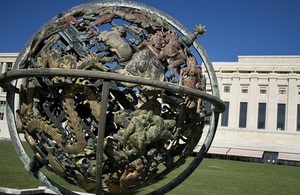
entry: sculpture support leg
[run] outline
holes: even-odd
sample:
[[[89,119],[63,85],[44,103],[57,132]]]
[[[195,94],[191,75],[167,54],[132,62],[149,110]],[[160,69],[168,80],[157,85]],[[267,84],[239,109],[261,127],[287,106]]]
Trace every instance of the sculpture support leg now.
[[[107,105],[109,90],[109,82],[104,80],[102,88],[101,103],[99,124],[98,131],[97,149],[96,164],[96,194],[98,195],[102,195],[102,169],[103,155],[104,141],[104,137],[106,121],[106,115]]]

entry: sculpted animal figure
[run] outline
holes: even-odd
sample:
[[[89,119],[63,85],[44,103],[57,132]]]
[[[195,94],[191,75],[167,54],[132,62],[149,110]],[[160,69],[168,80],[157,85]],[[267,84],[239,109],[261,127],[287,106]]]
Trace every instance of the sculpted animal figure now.
[[[99,34],[97,38],[98,40],[103,42],[108,46],[110,51],[114,53],[118,57],[112,57],[112,61],[115,60],[122,62],[126,61],[130,59],[132,55],[132,50],[130,46],[122,37],[124,35],[125,31],[125,29],[121,27],[114,27],[110,30],[112,31],[105,31]]]
[[[148,79],[153,79],[163,81],[164,79],[164,69],[161,63],[157,57],[147,48],[145,48],[142,50],[137,52],[133,55],[132,59],[127,62],[129,63],[126,63],[125,67],[120,69],[114,70],[116,72],[123,75],[136,76],[137,76]],[[153,87],[144,85],[140,85],[140,89],[145,93],[150,94],[155,94],[159,93],[160,89]],[[134,87],[138,85],[134,84],[125,82],[121,82],[119,83],[127,87]]]

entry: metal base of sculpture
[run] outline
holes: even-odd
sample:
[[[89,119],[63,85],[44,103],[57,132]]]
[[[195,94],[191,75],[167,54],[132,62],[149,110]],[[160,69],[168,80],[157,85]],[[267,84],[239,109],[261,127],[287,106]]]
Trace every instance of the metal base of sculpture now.
[[[199,164],[212,141],[219,113],[225,108],[222,101],[218,99],[218,91],[212,71],[208,68],[209,77],[214,87],[212,96],[205,93],[206,79],[194,53],[190,49],[196,38],[205,32],[203,26],[198,26],[193,33],[181,32],[177,23],[153,8],[130,2],[109,2],[85,4],[74,8],[58,16],[41,28],[29,43],[19,58],[15,69],[31,71],[22,82],[19,92],[20,105],[17,114],[16,126],[18,134],[23,134],[34,153],[28,165],[29,171],[35,172],[44,166],[70,183],[78,186],[89,192],[95,193],[97,189],[98,159],[101,152],[101,192],[112,194],[124,194],[133,192],[163,179],[173,170],[185,163],[185,159],[190,156],[201,137],[205,123],[205,101],[212,101],[217,109],[213,110],[214,119],[211,129],[212,133],[204,144],[204,148],[199,159],[195,164]],[[207,56],[200,50],[200,56],[206,66],[210,66]],[[102,89],[104,85],[108,86],[107,90]],[[85,71],[88,75],[80,75]],[[101,140],[99,132],[104,136]],[[105,115],[104,120],[100,118]]]

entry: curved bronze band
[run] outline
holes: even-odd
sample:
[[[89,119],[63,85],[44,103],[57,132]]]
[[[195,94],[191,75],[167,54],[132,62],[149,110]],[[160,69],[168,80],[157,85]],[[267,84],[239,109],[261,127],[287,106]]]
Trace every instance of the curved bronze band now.
[[[21,69],[10,71],[0,75],[0,86],[4,88],[9,88],[9,82],[18,79],[22,78],[35,77],[46,77],[59,76],[78,77],[95,78],[109,80],[114,80],[138,84],[151,86],[161,88],[172,91],[176,92],[190,95],[198,97],[210,102],[215,106],[215,111],[221,113],[225,110],[225,105],[221,99],[215,96],[209,94],[202,91],[190,88],[176,84],[149,79],[145,79],[140,77],[121,75],[116,73],[96,71],[83,70],[65,69],[54,69],[44,68],[42,69]]]
[[[30,170],[30,160],[23,147],[15,126],[14,105],[14,95],[19,89],[12,85],[10,82],[17,79],[32,77],[63,76],[76,77],[95,78],[107,80],[113,80],[151,86],[175,92],[181,94],[186,94],[192,96],[198,97],[211,103],[214,107],[212,111],[212,115],[209,129],[206,137],[200,150],[193,161],[178,177],[174,178],[171,182],[150,193],[153,194],[160,194],[165,193],[176,187],[188,177],[197,167],[201,163],[211,144],[217,128],[219,114],[225,110],[225,105],[219,97],[219,92],[217,80],[211,63],[202,47],[196,39],[192,44],[200,56],[207,71],[212,89],[212,95],[199,90],[193,89],[180,85],[167,82],[162,82],[157,80],[145,79],[140,77],[126,76],[110,72],[90,71],[86,70],[62,69],[22,69],[23,64],[21,63],[28,54],[29,56],[30,49],[35,36],[40,32],[49,24],[58,19],[62,15],[68,15],[72,12],[85,7],[86,6],[122,6],[135,8],[148,11],[161,17],[183,34],[183,35],[188,36],[189,32],[178,22],[170,16],[152,7],[138,3],[120,0],[110,1],[112,0],[108,0],[101,2],[97,2],[80,5],[60,14],[60,16],[55,17],[47,23],[29,40],[27,44],[21,52],[14,66],[13,70],[0,75],[0,86],[7,90],[7,118],[10,134],[17,152],[28,171],[33,173],[34,176],[44,184],[54,191],[60,194],[75,194],[54,183],[41,172],[38,170]]]

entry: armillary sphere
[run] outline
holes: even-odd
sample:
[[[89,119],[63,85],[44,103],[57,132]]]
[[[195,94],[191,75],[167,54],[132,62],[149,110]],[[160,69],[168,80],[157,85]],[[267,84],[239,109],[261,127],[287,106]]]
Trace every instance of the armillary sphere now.
[[[181,24],[171,17],[152,7],[138,3],[126,1],[106,1],[82,4],[60,14],[41,27],[30,40],[19,55],[12,71],[1,75],[1,86],[7,90],[7,117],[10,134],[17,152],[28,171],[44,184],[59,194],[76,194],[43,175],[42,169],[46,168],[70,183],[76,185],[90,193],[103,194],[131,194],[145,187],[163,180],[170,172],[184,164],[200,141],[205,125],[205,118],[210,117],[210,122],[206,136],[202,142],[202,147],[188,167],[169,183],[155,190],[150,194],[163,194],[176,187],[192,173],[203,159],[211,144],[217,128],[219,114],[225,110],[225,104],[220,100],[217,81],[212,65],[203,49],[196,38],[206,31],[200,24],[193,32],[189,32]],[[28,156],[21,143],[23,136],[33,150],[33,156]],[[206,93],[206,78],[208,78],[212,88],[212,93]],[[209,114],[207,108],[207,104],[211,105]]]

